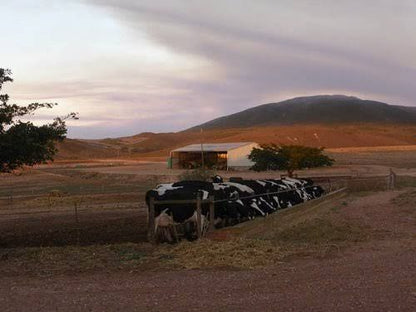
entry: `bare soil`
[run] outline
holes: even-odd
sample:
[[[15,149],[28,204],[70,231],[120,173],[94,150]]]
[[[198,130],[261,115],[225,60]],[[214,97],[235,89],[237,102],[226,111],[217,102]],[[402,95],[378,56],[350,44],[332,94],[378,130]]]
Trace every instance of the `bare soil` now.
[[[85,173],[63,169],[35,170],[16,175],[0,176],[0,247],[37,246],[49,246],[78,245],[121,242],[137,242],[146,240],[147,216],[144,199],[144,191],[154,186],[154,182],[146,177],[111,175],[104,175],[96,173]]]
[[[164,269],[143,271],[127,270],[116,271],[103,269],[85,273],[60,274],[43,277],[19,275],[15,277],[3,274],[0,280],[0,304],[3,311],[42,311],[49,310],[72,311],[112,311],[116,310],[131,311],[345,311],[414,311],[416,306],[416,239],[415,234],[416,224],[415,189],[400,191],[350,195],[331,204],[331,210],[320,210],[320,217],[330,214],[330,219],[342,219],[366,228],[367,240],[360,242],[352,242],[345,248],[335,248],[319,257],[310,253],[299,254],[282,260],[276,264],[256,269],[217,268],[213,269],[171,270]]]
[[[175,182],[184,171],[167,169],[165,162],[125,161],[102,160],[98,162],[83,163],[63,162],[21,172],[17,175],[0,175],[0,247],[35,246],[61,246],[71,244],[89,244],[123,242],[138,242],[145,241],[146,223],[146,206],[144,200],[145,192],[159,183]],[[369,165],[348,165],[338,164],[333,167],[299,171],[299,176],[349,176],[360,177],[377,176],[381,178],[377,183],[384,187],[383,177],[388,174],[390,167],[376,163]],[[217,172],[226,178],[237,176],[248,178],[276,178],[285,172],[274,172],[258,173],[250,171]],[[416,176],[416,169],[392,167],[402,181],[406,176],[410,185],[416,185],[411,176]],[[361,158],[361,150],[348,159],[354,162]],[[335,152],[343,157],[355,151],[349,150]],[[374,182],[359,186],[359,188],[374,187]],[[375,157],[376,151],[370,151],[370,157]],[[378,163],[390,158],[380,157]],[[321,185],[328,187],[328,182],[324,180]],[[407,154],[401,154],[402,160],[407,158]],[[409,153],[407,146],[402,152]],[[332,181],[331,187],[336,186]]]
[[[181,171],[167,170],[164,163],[130,162],[126,165],[107,162],[84,164],[71,162],[42,167],[16,175],[0,176],[0,304],[1,311],[115,311],[305,311],[414,311],[416,306],[416,189],[413,150],[389,150],[331,151],[345,160],[335,167],[299,172],[301,176],[355,175],[360,177],[377,176],[382,179],[392,167],[398,174],[401,189],[397,191],[356,193],[319,207],[297,211],[297,223],[292,222],[295,210],[288,210],[277,216],[276,232],[253,231],[250,238],[268,240],[277,251],[276,261],[265,261],[269,247],[245,249],[246,255],[239,253],[235,257],[244,257],[250,264],[250,268],[220,261],[222,249],[213,244],[217,251],[208,253],[213,261],[204,261],[205,265],[187,265],[185,259],[189,251],[189,259],[202,250],[170,246],[152,247],[142,243],[145,239],[146,209],[144,203],[144,192],[158,183],[174,181]],[[223,176],[242,176],[248,178],[276,176],[280,173],[224,172]],[[369,162],[364,165],[359,164],[364,158]]]
[[[1,236],[0,247],[4,247],[55,246],[78,245],[101,244],[128,242],[142,242],[146,240],[147,226],[146,211],[143,209],[116,209],[107,211],[80,211],[77,220],[73,212],[65,212],[26,214],[15,214],[7,216],[3,215],[0,221]]]

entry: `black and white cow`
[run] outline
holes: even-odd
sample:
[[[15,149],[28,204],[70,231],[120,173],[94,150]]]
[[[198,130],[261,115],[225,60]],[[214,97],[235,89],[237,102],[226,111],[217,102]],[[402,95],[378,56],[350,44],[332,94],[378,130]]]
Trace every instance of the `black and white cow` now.
[[[215,227],[219,227],[232,225],[249,220],[257,216],[265,216],[278,210],[290,207],[303,202],[319,197],[323,194],[323,189],[319,186],[313,185],[313,180],[288,178],[282,179],[268,179],[256,180],[232,179],[228,182],[222,182],[221,177],[214,177],[215,182],[189,181],[182,181],[170,184],[161,184],[146,193],[146,202],[149,206],[151,196],[157,201],[182,200],[196,199],[198,195],[203,200],[213,196],[215,201],[214,210]],[[165,229],[171,229],[173,224],[183,224],[184,234],[187,239],[191,240],[196,238],[196,209],[195,204],[163,204],[158,203],[155,207],[155,216],[160,218],[155,220],[160,224],[156,224],[158,230],[166,236],[167,241],[176,239],[176,232]],[[203,203],[202,208],[201,226],[205,229],[209,216],[209,204]]]

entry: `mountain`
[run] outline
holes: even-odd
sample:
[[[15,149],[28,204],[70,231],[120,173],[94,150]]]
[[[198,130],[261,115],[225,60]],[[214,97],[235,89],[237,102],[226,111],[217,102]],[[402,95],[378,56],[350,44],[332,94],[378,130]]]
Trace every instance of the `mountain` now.
[[[205,129],[244,128],[248,127],[305,124],[373,123],[416,124],[416,108],[411,107],[397,106],[375,101],[363,100],[355,97],[340,95],[317,95],[319,96],[299,97],[276,103],[263,104],[240,112],[215,119],[189,129],[187,130]]]
[[[261,143],[292,144],[299,144],[311,146],[324,146],[329,148],[350,147],[416,145],[416,107],[395,106],[380,102],[364,100],[354,97],[339,95],[319,95],[321,96],[299,97],[277,103],[264,104],[247,110],[213,120],[186,130],[174,133],[153,133],[147,132],[129,137],[117,138],[110,138],[99,140],[80,140],[68,139],[59,145],[58,159],[65,160],[75,159],[124,158],[158,157],[163,160],[172,149],[189,144],[204,142],[220,143],[229,142],[244,142],[251,141]],[[198,130],[205,129],[202,133]]]

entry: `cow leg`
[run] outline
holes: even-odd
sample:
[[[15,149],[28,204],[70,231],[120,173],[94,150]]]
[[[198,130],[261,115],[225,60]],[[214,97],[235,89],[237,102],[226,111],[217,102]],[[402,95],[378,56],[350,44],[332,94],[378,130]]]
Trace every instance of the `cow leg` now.
[[[184,236],[185,236],[187,240],[191,241],[195,240],[196,236],[195,234],[196,230],[195,223],[193,222],[189,222],[189,221],[184,223]]]
[[[176,224],[173,224],[172,227],[172,233],[174,238],[174,242],[179,242],[178,233],[177,234]]]

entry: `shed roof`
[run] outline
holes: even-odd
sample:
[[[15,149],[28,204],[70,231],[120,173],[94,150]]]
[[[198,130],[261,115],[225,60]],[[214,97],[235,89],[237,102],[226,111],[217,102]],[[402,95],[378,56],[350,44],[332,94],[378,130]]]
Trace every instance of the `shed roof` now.
[[[206,152],[224,152],[238,148],[244,146],[252,144],[257,144],[254,142],[237,142],[235,143],[204,143],[203,146],[203,151]],[[171,151],[173,152],[200,152],[201,150],[201,144],[192,144],[173,150]]]

